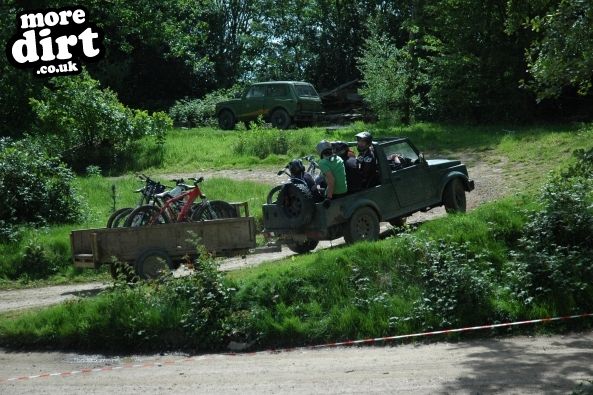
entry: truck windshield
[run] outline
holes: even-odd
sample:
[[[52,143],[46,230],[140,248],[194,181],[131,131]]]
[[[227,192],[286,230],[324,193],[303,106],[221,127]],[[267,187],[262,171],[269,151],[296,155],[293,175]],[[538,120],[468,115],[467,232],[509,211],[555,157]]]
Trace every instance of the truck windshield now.
[[[312,97],[317,98],[319,97],[317,93],[313,87],[309,85],[295,85],[295,89],[298,96],[301,97]]]

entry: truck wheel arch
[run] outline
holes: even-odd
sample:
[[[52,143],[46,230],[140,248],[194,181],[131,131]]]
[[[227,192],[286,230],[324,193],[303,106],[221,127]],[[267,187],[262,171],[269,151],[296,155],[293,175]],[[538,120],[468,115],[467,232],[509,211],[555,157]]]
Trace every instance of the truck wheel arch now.
[[[383,218],[377,204],[373,201],[369,199],[360,199],[353,205],[349,207],[345,210],[344,217],[349,220],[355,212],[359,209],[366,206],[374,210],[380,222]]]
[[[457,171],[453,171],[453,172],[448,173],[444,178],[440,186],[440,191],[439,195],[442,199],[442,197],[446,187],[452,180],[456,178],[460,178],[464,187],[465,191],[469,192],[471,190],[469,186],[469,180],[468,176],[461,172]]]

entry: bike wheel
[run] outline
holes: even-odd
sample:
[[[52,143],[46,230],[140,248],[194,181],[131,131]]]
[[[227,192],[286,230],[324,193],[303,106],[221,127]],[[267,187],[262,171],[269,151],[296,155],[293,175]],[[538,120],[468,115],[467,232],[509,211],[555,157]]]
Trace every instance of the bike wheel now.
[[[160,210],[156,207],[152,206],[140,206],[132,211],[125,221],[124,226],[127,227],[135,227],[155,224],[159,224],[170,223],[169,219],[166,215],[160,214]]]
[[[106,226],[106,228],[109,228],[116,227],[118,226],[113,226],[117,218],[123,213],[127,213],[126,215],[130,213],[133,209],[134,208],[127,207],[125,208],[121,208],[112,213],[108,219]]]
[[[112,228],[116,228],[123,227],[126,220],[130,214],[133,210],[133,208],[129,208],[129,210],[123,212],[115,218],[112,224]]]
[[[237,217],[237,211],[234,206],[233,206],[227,202],[215,200],[216,201],[210,201],[200,205],[194,212],[191,217],[191,221],[197,222],[198,221],[219,219],[228,218],[233,218]]]

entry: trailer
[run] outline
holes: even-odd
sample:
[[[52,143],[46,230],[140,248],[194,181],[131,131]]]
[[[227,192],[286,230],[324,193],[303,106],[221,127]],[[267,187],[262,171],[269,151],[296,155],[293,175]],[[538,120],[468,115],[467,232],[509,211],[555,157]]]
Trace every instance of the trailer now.
[[[128,263],[143,278],[156,278],[164,270],[174,270],[188,257],[197,256],[197,242],[204,247],[206,251],[216,256],[245,256],[256,247],[256,228],[254,218],[249,216],[246,208],[244,217],[190,222],[164,224],[136,227],[89,229],[72,231],[70,235],[74,267],[83,268],[97,268],[104,264],[113,265],[115,261]]]

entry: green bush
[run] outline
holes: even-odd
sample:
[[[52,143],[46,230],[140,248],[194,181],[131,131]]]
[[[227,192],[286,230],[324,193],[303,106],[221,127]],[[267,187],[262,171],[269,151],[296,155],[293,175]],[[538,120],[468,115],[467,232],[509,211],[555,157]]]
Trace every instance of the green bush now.
[[[5,241],[15,241],[18,237],[18,231],[14,227],[20,224],[48,224],[71,223],[81,219],[81,198],[72,184],[74,179],[73,173],[56,158],[48,155],[42,148],[27,140],[13,142],[3,139],[0,143],[0,187],[2,191],[0,195],[0,233]]]
[[[116,94],[108,89],[101,90],[98,81],[92,79],[88,73],[84,72],[78,76],[55,78],[51,80],[52,87],[43,89],[39,99],[32,98],[30,102],[37,119],[33,135],[41,140],[54,156],[60,156],[75,168],[82,170],[89,164],[102,165],[108,167],[116,165],[121,156],[132,153],[136,141],[145,136],[155,136],[157,144],[162,144],[167,130],[172,126],[172,120],[164,113],[160,112],[149,115],[146,111],[129,109],[119,102]]]
[[[237,93],[241,92],[243,87],[238,84],[233,87],[228,89],[223,89],[211,92],[207,94],[201,99],[183,99],[175,102],[169,111],[169,115],[176,126],[186,127],[209,126],[216,124],[216,120],[215,107],[217,103],[231,98]]]
[[[531,216],[524,230],[524,235],[519,241],[519,249],[515,252],[511,268],[513,275],[515,294],[527,303],[545,301],[554,303],[559,312],[567,313],[574,309],[593,307],[593,148],[586,152],[581,150],[576,152],[577,162],[567,170],[556,176],[543,187],[541,194],[542,209]]]
[[[422,329],[429,330],[458,326],[464,324],[479,324],[494,319],[494,312],[489,302],[492,296],[493,270],[492,265],[479,254],[471,253],[469,243],[461,244],[440,241],[439,243],[429,243],[424,246],[421,275],[422,283],[422,295],[415,305],[412,317],[420,321]]]

